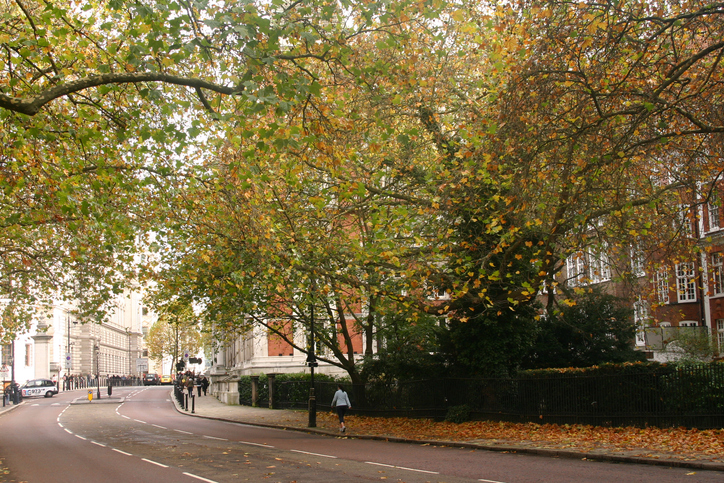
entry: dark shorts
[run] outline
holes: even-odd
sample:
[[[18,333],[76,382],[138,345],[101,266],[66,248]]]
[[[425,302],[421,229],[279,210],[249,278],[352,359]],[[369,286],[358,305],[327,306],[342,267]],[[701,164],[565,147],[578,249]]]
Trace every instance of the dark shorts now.
[[[342,424],[344,421],[344,416],[349,406],[343,405],[339,406],[336,406],[336,409],[339,420]]]

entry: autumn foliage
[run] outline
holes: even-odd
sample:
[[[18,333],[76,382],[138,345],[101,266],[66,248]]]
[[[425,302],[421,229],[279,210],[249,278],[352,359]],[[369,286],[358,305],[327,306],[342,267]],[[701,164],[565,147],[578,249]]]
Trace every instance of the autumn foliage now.
[[[582,425],[565,425],[484,421],[474,421],[457,424],[426,419],[390,418],[377,418],[351,415],[346,418],[350,433],[433,442],[462,442],[475,443],[507,451],[519,449],[543,449],[566,450],[591,454],[594,459],[596,453],[635,456],[646,458],[724,462],[724,430],[703,430],[676,428],[603,427]],[[334,428],[336,420],[332,415],[319,415],[325,427]]]

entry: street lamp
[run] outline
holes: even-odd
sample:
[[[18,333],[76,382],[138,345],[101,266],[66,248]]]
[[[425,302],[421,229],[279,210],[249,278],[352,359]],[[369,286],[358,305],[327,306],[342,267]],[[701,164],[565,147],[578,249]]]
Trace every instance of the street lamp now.
[[[316,400],[314,384],[314,371],[318,363],[316,359],[314,321],[314,299],[312,298],[312,303],[310,309],[310,329],[311,337],[309,346],[310,347],[307,358],[307,364],[310,368],[310,382],[309,405],[309,410],[308,427],[312,428],[316,427]],[[312,293],[316,289],[314,282],[312,282]]]
[[[128,377],[132,376],[133,371],[132,371],[131,350],[131,331],[129,328],[125,328],[126,333],[128,338],[128,362],[129,366]]]
[[[70,340],[71,338],[71,317],[69,314],[67,317],[67,347],[65,368],[66,370],[66,384],[63,390],[70,389],[70,382],[67,377],[69,374],[72,367],[72,355],[71,348],[72,344]],[[78,322],[74,320],[73,323],[75,326]]]
[[[100,347],[101,346],[97,345],[94,347],[96,358],[96,367],[97,389],[97,398],[99,399],[101,398],[100,385],[100,372],[99,363]]]

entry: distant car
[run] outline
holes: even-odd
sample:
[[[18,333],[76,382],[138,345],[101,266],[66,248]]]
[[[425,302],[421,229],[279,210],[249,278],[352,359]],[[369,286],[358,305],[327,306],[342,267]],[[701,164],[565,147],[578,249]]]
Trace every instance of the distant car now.
[[[35,380],[30,380],[20,387],[22,397],[51,397],[58,394],[58,389],[53,381],[49,379],[33,379]]]
[[[143,380],[143,384],[144,386],[149,385],[158,385],[159,383],[159,377],[157,374],[153,374],[149,373],[144,376]]]
[[[173,384],[173,379],[171,375],[162,375],[160,378],[160,384],[165,385],[169,385]]]

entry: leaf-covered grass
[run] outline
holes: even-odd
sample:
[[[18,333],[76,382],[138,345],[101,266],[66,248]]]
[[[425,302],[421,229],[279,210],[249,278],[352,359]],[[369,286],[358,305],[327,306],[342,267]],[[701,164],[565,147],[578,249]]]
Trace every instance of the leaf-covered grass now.
[[[447,422],[438,422],[428,419],[380,418],[351,415],[345,418],[351,434],[377,435],[422,440],[465,442],[476,442],[487,445],[518,446],[534,448],[566,449],[587,452],[603,452],[656,458],[693,459],[724,463],[724,430],[702,430],[679,428],[643,428],[627,427],[609,428],[584,425],[567,425],[474,421],[458,424]],[[325,413],[320,417],[325,427],[336,423],[336,417]]]

